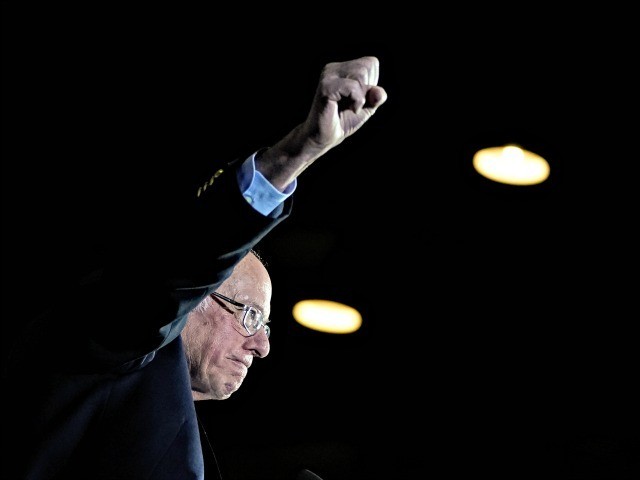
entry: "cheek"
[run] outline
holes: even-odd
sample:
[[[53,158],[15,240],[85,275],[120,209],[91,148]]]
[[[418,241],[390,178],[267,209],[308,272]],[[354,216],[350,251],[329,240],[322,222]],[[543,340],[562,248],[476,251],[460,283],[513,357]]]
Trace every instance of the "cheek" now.
[[[238,333],[231,327],[221,324],[201,329],[199,333],[199,344],[202,350],[201,355],[209,365],[218,365],[233,351],[237,342]]]

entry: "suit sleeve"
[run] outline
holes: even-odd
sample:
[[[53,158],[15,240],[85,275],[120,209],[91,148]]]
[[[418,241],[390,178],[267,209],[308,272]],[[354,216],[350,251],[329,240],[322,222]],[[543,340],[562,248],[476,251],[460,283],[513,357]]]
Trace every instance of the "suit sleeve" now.
[[[233,162],[213,170],[194,183],[191,189],[180,190],[181,198],[170,195],[150,199],[137,197],[118,222],[111,222],[110,244],[100,268],[95,269],[52,308],[51,313],[40,319],[35,327],[31,327],[31,341],[38,339],[24,351],[38,351],[54,369],[71,367],[89,372],[118,369],[144,358],[179,336],[190,310],[227,278],[238,261],[266,235],[291,213],[292,201],[291,197],[269,216],[264,216],[252,208],[243,197],[238,186]]]

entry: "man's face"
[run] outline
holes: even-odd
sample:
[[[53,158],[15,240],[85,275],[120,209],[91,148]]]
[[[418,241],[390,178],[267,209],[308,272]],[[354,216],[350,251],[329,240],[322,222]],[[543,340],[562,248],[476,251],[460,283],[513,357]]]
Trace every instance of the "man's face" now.
[[[269,353],[270,345],[264,329],[260,329],[255,335],[250,336],[242,324],[242,309],[218,298],[207,297],[190,315],[182,336],[190,371],[193,400],[216,399],[221,400],[227,398],[240,387],[255,357],[265,357]],[[264,266],[253,254],[248,254],[235,268],[232,275],[218,288],[218,292],[236,301],[257,308],[267,319],[270,312],[271,284],[269,276]]]

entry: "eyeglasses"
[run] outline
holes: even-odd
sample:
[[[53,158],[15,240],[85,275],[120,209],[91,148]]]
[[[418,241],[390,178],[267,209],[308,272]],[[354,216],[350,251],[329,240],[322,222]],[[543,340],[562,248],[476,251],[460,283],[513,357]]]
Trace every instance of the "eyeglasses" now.
[[[270,328],[267,324],[271,320],[265,319],[263,313],[255,307],[238,302],[217,292],[211,293],[211,297],[217,297],[243,310],[243,316],[242,323],[249,336],[253,336],[263,327],[267,337],[270,337]]]

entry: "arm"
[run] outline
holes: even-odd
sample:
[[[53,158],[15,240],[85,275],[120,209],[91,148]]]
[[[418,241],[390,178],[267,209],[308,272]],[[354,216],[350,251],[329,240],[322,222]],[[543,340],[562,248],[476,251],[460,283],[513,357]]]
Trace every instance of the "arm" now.
[[[285,198],[292,193],[297,177],[319,158],[361,128],[386,100],[387,95],[384,89],[378,86],[379,62],[376,57],[368,56],[348,61],[328,63],[322,70],[312,103],[306,119],[270,148],[260,150],[255,157],[255,168],[277,191],[286,193]],[[225,215],[232,213],[234,228],[225,232],[225,239],[217,240],[226,242],[225,251],[242,244],[244,253],[251,248],[278,223],[287,216],[291,206],[289,202],[283,202],[280,207],[269,214],[255,215],[254,208],[248,208],[238,195],[229,203],[230,190],[236,190],[236,185],[229,174],[230,170],[225,168],[217,171],[199,187],[197,192],[203,216],[215,214],[221,205],[225,205]],[[241,242],[243,238],[253,238],[250,246]],[[262,210],[254,205],[258,211],[270,211],[270,207]],[[258,225],[260,231],[250,230]],[[242,186],[243,192],[247,186]]]

